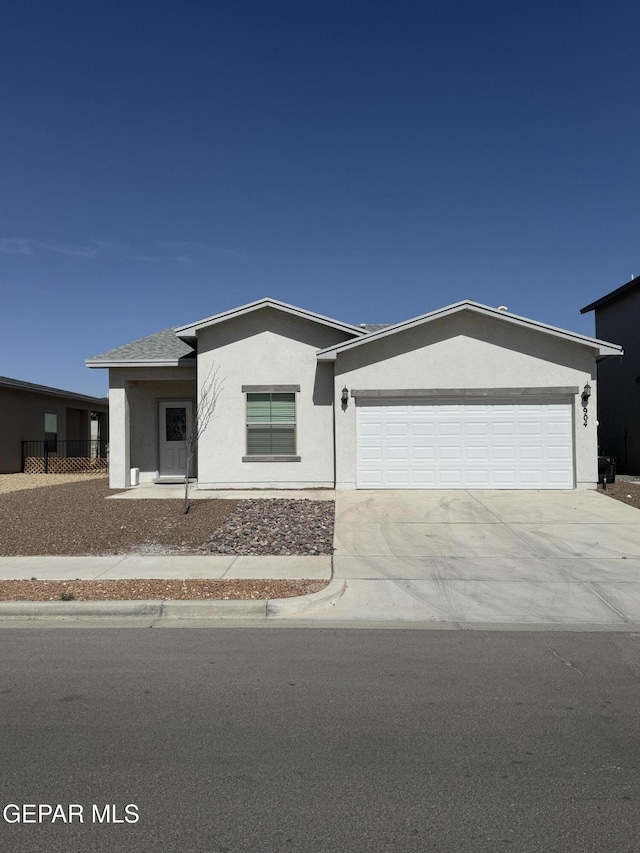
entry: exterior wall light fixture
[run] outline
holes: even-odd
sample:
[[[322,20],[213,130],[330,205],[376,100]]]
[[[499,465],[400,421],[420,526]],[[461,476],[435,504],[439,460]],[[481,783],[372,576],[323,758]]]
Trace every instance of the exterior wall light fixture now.
[[[591,395],[591,387],[587,381],[584,387],[582,394],[583,414],[583,424],[586,428],[588,424],[588,411],[587,406],[589,399]]]
[[[342,390],[341,401],[344,408],[345,406],[345,409],[348,404],[349,394],[347,387],[345,386]]]

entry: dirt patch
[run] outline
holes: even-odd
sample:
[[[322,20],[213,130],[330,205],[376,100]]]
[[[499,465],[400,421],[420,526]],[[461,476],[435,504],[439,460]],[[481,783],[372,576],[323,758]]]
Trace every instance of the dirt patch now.
[[[147,600],[260,600],[307,595],[321,590],[327,585],[328,581],[304,580],[221,580],[199,579],[115,579],[103,581],[74,580],[68,581],[42,581],[6,580],[0,581],[0,601],[47,601],[70,600],[80,601]]]
[[[80,480],[69,484],[15,491],[0,495],[0,555],[63,555],[68,556],[130,553],[148,549],[146,553],[199,553],[199,548],[228,516],[236,502],[224,500],[194,501],[190,513],[182,515],[181,501],[149,500],[105,501],[108,495],[113,494],[104,478]]]
[[[604,491],[602,485],[598,486],[598,491],[612,498],[628,504],[640,510],[640,483],[636,483],[631,481],[616,478],[616,482],[612,484],[608,484]]]

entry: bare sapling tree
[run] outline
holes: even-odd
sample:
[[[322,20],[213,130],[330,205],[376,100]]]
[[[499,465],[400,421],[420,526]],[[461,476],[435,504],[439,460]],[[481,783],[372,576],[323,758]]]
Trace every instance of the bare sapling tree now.
[[[197,451],[199,440],[211,422],[215,417],[218,400],[222,389],[223,383],[219,376],[219,367],[211,367],[199,391],[194,407],[192,419],[190,426],[185,423],[185,448],[186,452],[185,469],[185,486],[183,508],[183,514],[187,514],[190,508],[189,499],[189,490],[190,486],[189,475],[193,459]]]

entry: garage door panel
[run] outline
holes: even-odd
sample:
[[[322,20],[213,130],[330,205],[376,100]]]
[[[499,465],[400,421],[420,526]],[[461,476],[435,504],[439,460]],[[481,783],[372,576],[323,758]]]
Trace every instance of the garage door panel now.
[[[414,462],[431,462],[435,461],[436,455],[436,449],[434,445],[422,446],[417,446],[413,445],[411,449],[411,457]]]
[[[370,419],[376,418],[382,416],[387,420],[391,420],[406,421],[407,417],[412,407],[400,405],[393,405],[393,412],[388,411],[388,406],[367,407],[367,417]]]
[[[380,463],[383,461],[384,455],[382,447],[378,446],[361,446],[359,452],[359,457],[362,462],[371,462]]]
[[[552,461],[564,461],[566,454],[566,444],[546,444],[546,450],[547,458]]]
[[[479,470],[477,471],[471,470],[467,472],[468,486],[470,488],[487,488],[491,487],[489,473],[485,470]]]
[[[571,428],[571,424],[553,421],[546,424],[546,434],[550,436],[563,436],[565,437],[570,436]]]
[[[358,488],[574,488],[572,415],[571,404],[441,404],[404,404],[379,406],[357,405],[358,457]]]
[[[524,462],[543,462],[545,458],[545,447],[541,445],[537,444],[535,445],[521,445],[519,449],[519,458]]]
[[[408,446],[388,446],[386,454],[386,459],[391,463],[403,462],[408,464],[409,460],[410,450]]]
[[[433,488],[438,487],[434,470],[432,469],[421,470],[414,470],[413,475],[413,486],[416,488]]]
[[[511,437],[516,435],[517,432],[515,423],[511,421],[507,422],[503,422],[493,421],[490,426],[491,434],[494,436],[507,436]]]
[[[380,438],[383,434],[383,428],[382,423],[377,423],[363,422],[360,426],[360,438],[363,439],[368,437],[375,438]]]
[[[409,435],[410,428],[408,422],[386,422],[384,433],[390,438],[397,437],[395,436],[405,437]]]
[[[462,445],[440,445],[438,449],[438,457],[440,461],[448,463],[458,463],[462,461],[463,451]]]
[[[463,472],[461,468],[452,468],[454,467],[439,471],[439,484],[445,488],[459,488],[463,487]]]
[[[467,445],[465,449],[465,459],[469,462],[486,462],[490,460],[491,456],[490,448],[486,445]]]
[[[493,445],[492,449],[493,453],[493,458],[495,462],[514,462],[517,457],[517,449],[515,444],[506,444],[502,445]]]
[[[359,488],[384,488],[384,482],[381,468],[376,470],[364,470],[360,472]]]
[[[423,422],[415,422],[411,424],[411,432],[414,437],[419,438],[435,438],[437,433],[436,424],[422,421]]]
[[[465,435],[469,438],[487,438],[490,433],[490,423],[486,422],[469,422],[465,424]]]
[[[445,440],[450,439],[457,441],[462,437],[463,431],[462,424],[458,423],[450,423],[442,422],[437,424],[436,434],[436,438]]]
[[[549,487],[567,488],[564,475],[562,471],[555,471],[551,470],[548,475]]]
[[[545,478],[541,468],[523,469],[520,470],[520,486],[526,488],[543,488],[545,485]]]
[[[530,421],[532,422],[523,421],[518,424],[518,434],[521,436],[539,436],[543,435],[544,429],[543,424],[539,421]]]
[[[388,467],[386,474],[386,479],[388,487],[399,488],[410,484],[410,478],[408,468],[398,468]]]
[[[492,471],[491,481],[499,488],[518,488],[517,475],[515,468],[499,469],[499,468]]]

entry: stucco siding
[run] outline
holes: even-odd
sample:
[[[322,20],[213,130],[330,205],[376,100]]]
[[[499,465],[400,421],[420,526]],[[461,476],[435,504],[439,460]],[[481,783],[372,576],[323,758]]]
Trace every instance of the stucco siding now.
[[[619,471],[640,475],[640,290],[636,288],[595,309],[596,321],[596,335],[623,345],[625,356],[606,359],[598,364],[599,406],[598,410],[600,447],[604,454],[617,456]]]
[[[316,354],[319,349],[350,339],[351,335],[319,324],[269,309],[264,309],[201,331],[198,335],[198,380],[200,389],[212,371],[217,369],[221,390],[215,415],[199,441],[198,482],[200,488],[250,487],[297,488],[334,487],[333,419],[333,365],[317,363]],[[246,454],[246,396],[242,386],[298,386],[300,390],[296,395],[296,454],[301,461],[242,461]]]
[[[130,468],[140,468],[140,481],[151,481],[158,476],[158,404],[160,400],[183,399],[195,399],[196,389],[195,368],[116,368],[110,370],[110,484],[112,488],[127,488],[130,484]]]
[[[22,456],[21,441],[40,441],[44,439],[44,413],[57,414],[59,440],[89,438],[88,429],[89,415],[91,411],[107,412],[106,404],[86,404],[63,395],[45,394],[8,388],[0,388],[0,473],[15,473],[21,470]]]
[[[595,364],[593,350],[543,333],[514,326],[495,319],[469,313],[456,315],[339,353],[335,368],[335,395],[345,386],[349,389],[386,389],[400,392],[404,389],[457,389],[578,387],[580,391],[588,380],[592,388],[587,427],[583,426],[582,407],[579,395],[573,395],[575,471],[577,488],[593,488],[597,482],[596,399]],[[336,414],[336,460],[338,488],[356,488],[356,405],[352,398],[345,409],[338,408]]]

